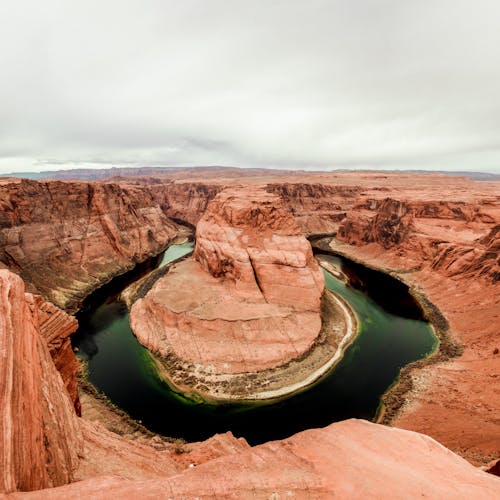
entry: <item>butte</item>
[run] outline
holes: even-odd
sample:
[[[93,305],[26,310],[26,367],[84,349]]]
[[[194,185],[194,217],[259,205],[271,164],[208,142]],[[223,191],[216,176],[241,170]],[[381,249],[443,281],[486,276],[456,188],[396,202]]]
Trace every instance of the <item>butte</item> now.
[[[310,244],[298,227],[292,214],[284,205],[281,198],[258,187],[226,188],[210,202],[196,229],[196,242],[193,256],[178,263],[156,282],[144,298],[138,300],[131,309],[131,326],[139,341],[149,349],[157,363],[161,376],[176,390],[188,396],[214,402],[270,400],[286,396],[303,389],[317,380],[329,370],[340,357],[343,349],[356,330],[356,321],[348,306],[326,289],[323,274],[314,257]]]

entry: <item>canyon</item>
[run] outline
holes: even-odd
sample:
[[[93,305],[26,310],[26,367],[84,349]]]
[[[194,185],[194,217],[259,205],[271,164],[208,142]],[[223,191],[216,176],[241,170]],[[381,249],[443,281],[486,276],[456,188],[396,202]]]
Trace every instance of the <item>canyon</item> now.
[[[434,175],[375,173],[290,174],[261,172],[243,177],[225,176],[223,169],[211,176],[205,172],[149,177],[131,177],[93,182],[0,179],[0,245],[1,339],[2,489],[5,493],[60,487],[32,494],[54,498],[78,495],[103,499],[117,493],[154,497],[161,491],[182,495],[241,497],[295,494],[299,497],[380,496],[390,487],[394,497],[426,495],[444,498],[494,498],[500,483],[439,444],[435,440],[476,465],[484,465],[500,456],[498,320],[500,313],[500,183]],[[260,305],[302,310],[314,315],[312,332],[317,332],[322,288],[317,265],[303,236],[328,238],[329,249],[403,280],[420,299],[442,342],[436,355],[404,369],[400,380],[385,397],[386,409],[379,419],[392,427],[351,420],[304,432],[284,440],[252,447],[231,435],[219,435],[204,443],[190,443],[178,454],[174,444],[159,438],[129,440],[77,415],[81,410],[77,392],[76,363],[69,339],[77,324],[67,313],[74,313],[92,290],[166,248],[177,237],[197,228],[195,259],[178,264],[209,283],[207,297],[222,278],[233,297],[259,297]],[[274,228],[270,208],[262,219],[240,216],[238,202],[227,205],[231,196],[237,201],[259,193],[259,201],[287,208],[278,228]],[[256,246],[254,255],[240,258],[242,233],[252,237],[286,227],[283,246],[294,249],[290,256],[281,248]],[[308,292],[299,304],[287,278],[274,280],[277,253],[281,262],[307,271],[300,284]],[[149,291],[161,293],[161,279]]]

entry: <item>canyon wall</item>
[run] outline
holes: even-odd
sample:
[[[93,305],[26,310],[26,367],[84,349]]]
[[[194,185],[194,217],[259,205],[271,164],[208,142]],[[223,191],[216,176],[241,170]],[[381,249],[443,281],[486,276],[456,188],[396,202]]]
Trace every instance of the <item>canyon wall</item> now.
[[[76,331],[78,327],[77,320],[49,302],[45,301],[39,296],[32,296],[32,308],[36,308],[38,315],[39,332],[46,343],[55,366],[61,376],[66,389],[75,409],[77,415],[81,415],[81,409],[78,391],[78,363],[71,345],[70,335]]]
[[[3,181],[0,188],[0,262],[22,276],[29,285],[30,289],[67,311],[74,312],[86,295],[115,275],[132,268],[135,264],[161,252],[178,232],[178,228],[165,215],[149,191],[137,186],[121,186],[114,184],[51,181],[41,182],[23,180],[13,182]]]
[[[173,496],[287,496],[330,498],[334,495],[387,496],[427,496],[443,498],[496,498],[499,488],[498,479],[480,472],[426,436],[357,421],[340,422],[323,429],[306,431],[288,439],[251,448],[229,435],[209,445],[187,445],[187,453],[178,453],[160,440],[149,443],[130,442],[95,424],[76,417],[65,387],[72,392],[64,373],[72,374],[68,336],[75,323],[41,298],[25,292],[21,279],[5,270],[0,270],[0,491],[30,490],[60,485],[77,479],[81,482],[21,496],[56,498],[77,497],[108,498],[113,495],[156,497],[167,492]],[[423,181],[405,176],[354,176],[328,180],[346,187],[344,206],[340,189],[329,187],[314,195],[316,188],[297,186],[283,188],[281,194],[299,217],[299,226],[310,234],[337,233],[332,249],[396,275],[419,293],[423,293],[445,314],[449,328],[445,334],[463,346],[463,355],[454,358],[438,355],[432,364],[420,364],[409,372],[410,387],[403,406],[388,418],[392,425],[427,433],[474,463],[481,464],[500,455],[498,325],[500,305],[498,270],[500,203],[498,184],[434,178]],[[28,279],[30,289],[72,310],[88,290],[163,246],[177,230],[165,214],[174,204],[161,206],[151,187],[49,182],[43,183],[8,181],[0,185],[0,261]],[[212,194],[205,196],[204,189],[194,189],[193,201],[183,207],[181,193],[173,210],[183,222],[196,221]],[[207,255],[207,268],[225,272],[226,267],[211,266]],[[47,344],[64,377],[56,371]],[[150,240],[147,231],[150,221],[155,232]],[[300,221],[300,210],[308,211],[310,216]],[[264,181],[260,185],[279,184],[284,180]],[[303,200],[304,189],[311,194]]]
[[[269,192],[279,195],[293,214],[302,232],[306,235],[333,234],[337,232],[340,222],[345,219],[347,213],[355,202],[362,190],[360,186],[345,186],[336,184],[312,182],[308,183],[303,181],[294,183],[286,182],[267,184],[266,188]]]
[[[443,340],[439,352],[429,363],[417,363],[413,369],[409,369],[402,384],[404,396],[396,396],[395,401],[404,402],[403,407],[389,408],[383,421],[396,426],[427,433],[474,463],[484,464],[500,455],[500,424],[496,416],[500,411],[500,395],[497,382],[500,378],[498,326],[500,306],[500,244],[500,190],[498,184],[458,181],[447,185],[438,182],[434,185],[403,187],[384,192],[367,191],[353,206],[339,226],[337,237],[331,244],[332,249],[362,262],[391,273],[408,284],[419,296],[428,298],[423,301],[430,319],[434,320]],[[432,307],[428,307],[427,299],[433,303],[445,317],[436,315]],[[399,390],[397,386],[388,396],[392,402]]]
[[[72,480],[83,445],[82,437],[75,414],[60,376],[53,363],[44,340],[40,335],[40,324],[39,311],[33,296],[25,293],[24,284],[20,278],[6,270],[0,270],[0,447],[0,491],[34,490],[66,484]]]
[[[152,184],[147,186],[153,197],[166,215],[174,221],[187,225],[194,229],[197,223],[205,211],[208,204],[225,186],[221,184],[206,182],[168,182],[170,183]]]

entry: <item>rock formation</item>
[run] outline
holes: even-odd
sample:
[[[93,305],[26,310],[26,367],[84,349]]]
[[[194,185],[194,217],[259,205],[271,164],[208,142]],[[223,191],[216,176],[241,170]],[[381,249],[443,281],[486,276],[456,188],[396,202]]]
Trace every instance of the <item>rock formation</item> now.
[[[138,301],[131,309],[131,325],[140,341],[167,362],[165,374],[172,382],[176,372],[179,378],[196,379],[196,392],[218,399],[229,397],[254,399],[256,386],[269,395],[270,386],[256,377],[256,373],[275,369],[303,356],[318,342],[322,325],[320,311],[324,285],[323,275],[313,256],[310,244],[302,235],[295,222],[278,197],[261,189],[225,189],[212,200],[197,227],[194,257],[174,266],[169,273],[158,281],[144,299]],[[227,377],[235,374],[252,374],[251,378]],[[312,372],[320,367],[315,364]],[[210,389],[216,383],[218,388]]]
[[[72,480],[83,444],[82,438],[75,414],[60,376],[53,363],[44,340],[40,335],[40,320],[37,307],[32,307],[35,299],[29,294],[25,294],[24,285],[20,278],[6,270],[0,270],[0,446],[0,491],[33,490],[66,484]]]
[[[216,183],[198,182],[169,182],[157,184],[148,185],[148,189],[165,214],[174,221],[184,225],[188,225],[194,229],[197,223],[204,213],[209,202],[222,190],[224,186]]]
[[[330,498],[336,496],[388,497],[497,498],[500,480],[476,469],[426,436],[352,420],[252,448],[229,434],[202,443],[183,445],[181,452],[158,437],[149,442],[128,441],[95,423],[77,418],[65,387],[71,392],[72,366],[67,338],[75,323],[52,305],[25,291],[21,279],[1,268],[11,267],[27,278],[29,287],[71,310],[91,288],[158,250],[175,230],[163,212],[172,209],[182,221],[197,221],[207,199],[201,187],[183,212],[180,190],[175,204],[160,206],[159,196],[174,188],[163,183],[145,185],[133,185],[6,181],[0,185],[0,491],[33,490],[80,480],[70,485],[12,496],[47,498],[131,496],[202,496]],[[499,184],[426,176],[373,174],[325,175],[321,178],[285,180],[290,185],[282,188],[283,178],[263,179],[253,182],[281,195],[298,217],[299,225],[309,233],[338,233],[334,249],[397,275],[439,307],[448,320],[439,325],[450,339],[463,344],[463,356],[451,358],[441,351],[431,364],[420,364],[408,373],[412,388],[405,396],[405,403],[391,418],[391,424],[428,433],[475,463],[483,464],[499,457],[498,336],[498,265],[500,209]],[[236,291],[235,272],[248,279],[253,262],[227,251],[216,237],[212,248],[229,261],[221,267],[203,244],[198,250],[205,267],[192,260],[207,281],[213,280],[248,302],[260,295],[259,305],[267,305],[264,291],[274,298],[272,283],[266,288],[267,251],[256,252],[264,257],[262,274]],[[144,232],[150,220],[157,231],[151,241]],[[116,228],[135,241],[121,241]],[[196,325],[192,317],[181,325]],[[206,269],[223,274],[214,278]],[[178,302],[180,312],[190,307]],[[273,304],[292,311],[291,305]]]
[[[132,481],[112,476],[103,476],[66,486],[25,495],[26,499],[35,498],[65,499],[73,497],[103,499],[119,496],[149,498],[302,498],[306,499],[355,498],[417,498],[464,499],[479,498],[492,500],[497,497],[500,486],[500,479],[475,468],[430,438],[408,431],[392,429],[358,420],[347,420],[322,429],[305,431],[282,441],[271,442],[205,462],[176,474],[168,474],[156,479]]]
[[[269,194],[259,189],[226,189],[213,200],[197,226],[196,243],[194,258],[201,264],[202,268],[215,277],[234,283],[235,291],[245,297],[256,299],[264,298],[265,302],[289,306],[299,310],[314,311],[319,312],[321,295],[324,289],[324,278],[313,256],[310,244],[303,236],[294,219],[277,196]]]
[[[11,182],[3,182],[0,187],[0,261],[17,273],[30,285],[30,289],[67,311],[74,312],[86,295],[115,275],[132,268],[135,264],[161,252],[178,231],[174,224],[168,219],[154,200],[150,192],[139,187],[110,184],[53,181],[43,182],[22,180]]]
[[[78,390],[78,364],[71,345],[70,335],[77,330],[78,324],[75,318],[69,315],[49,302],[45,301],[39,296],[30,296],[31,304],[31,308],[36,311],[38,316],[39,332],[44,339],[46,343],[55,366],[59,372],[77,414],[79,416],[81,411]]]

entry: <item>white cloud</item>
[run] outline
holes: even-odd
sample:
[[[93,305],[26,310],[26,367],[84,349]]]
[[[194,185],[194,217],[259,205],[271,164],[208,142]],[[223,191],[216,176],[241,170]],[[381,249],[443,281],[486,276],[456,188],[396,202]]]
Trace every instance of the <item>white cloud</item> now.
[[[0,7],[0,172],[59,168],[84,165],[174,165],[211,164],[329,168],[365,166],[484,170],[500,171],[500,66],[498,62],[500,4],[492,0],[352,0],[284,0],[280,1],[212,0],[47,1],[17,1],[3,1]]]

